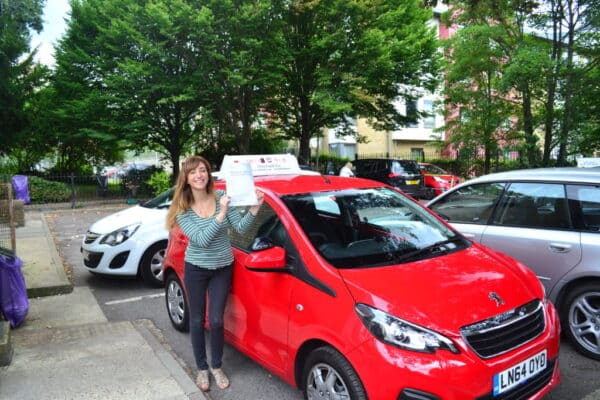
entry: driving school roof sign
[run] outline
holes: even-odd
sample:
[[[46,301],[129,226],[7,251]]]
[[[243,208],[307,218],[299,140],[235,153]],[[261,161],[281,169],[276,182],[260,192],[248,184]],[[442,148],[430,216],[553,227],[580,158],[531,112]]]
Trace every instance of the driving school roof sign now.
[[[242,163],[250,164],[253,176],[270,175],[279,175],[300,174],[301,170],[295,156],[290,154],[275,154],[273,155],[225,155],[219,172],[219,176],[227,176],[230,170],[235,169],[235,164]]]

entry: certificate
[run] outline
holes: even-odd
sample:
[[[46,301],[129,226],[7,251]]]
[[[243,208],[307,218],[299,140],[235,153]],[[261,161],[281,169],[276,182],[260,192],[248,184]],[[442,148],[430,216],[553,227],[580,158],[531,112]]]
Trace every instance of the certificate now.
[[[227,194],[230,198],[230,206],[250,206],[258,204],[255,188],[252,169],[250,164],[245,162],[237,162],[231,164],[228,169],[225,177],[226,183],[226,190]]]

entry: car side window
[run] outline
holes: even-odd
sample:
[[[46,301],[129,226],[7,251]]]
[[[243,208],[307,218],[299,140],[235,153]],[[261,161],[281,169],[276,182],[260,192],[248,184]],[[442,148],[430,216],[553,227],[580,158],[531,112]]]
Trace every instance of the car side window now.
[[[570,224],[570,218],[567,207],[564,184],[548,184],[547,183],[512,183],[505,192],[499,204],[497,211],[494,216],[493,223],[498,225],[553,229],[569,228]]]
[[[573,215],[573,222],[576,229],[593,232],[600,232],[600,186],[574,185],[568,185],[567,189],[570,208],[572,209]]]
[[[274,230],[275,225],[280,222],[273,209],[265,202],[260,208],[255,218],[254,222],[246,232],[241,235],[229,226],[229,234],[232,245],[246,251],[250,251],[251,246],[255,238],[259,236],[268,236],[269,233]],[[248,211],[246,207],[239,210],[242,214]]]
[[[491,216],[495,206],[505,187],[505,183],[496,182],[492,183],[478,184],[466,186],[445,197],[438,202],[432,205],[431,209],[449,222],[454,223],[486,224]]]

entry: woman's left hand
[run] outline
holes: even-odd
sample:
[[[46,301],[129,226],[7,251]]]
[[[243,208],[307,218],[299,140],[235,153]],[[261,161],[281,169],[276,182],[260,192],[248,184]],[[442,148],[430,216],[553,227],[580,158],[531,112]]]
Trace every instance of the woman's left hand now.
[[[258,204],[258,206],[262,205],[264,201],[264,193],[261,191],[257,189],[256,190],[256,196]]]
[[[264,193],[257,189],[256,190],[257,205],[252,206],[249,208],[249,212],[253,215],[256,216],[257,213],[264,201]]]

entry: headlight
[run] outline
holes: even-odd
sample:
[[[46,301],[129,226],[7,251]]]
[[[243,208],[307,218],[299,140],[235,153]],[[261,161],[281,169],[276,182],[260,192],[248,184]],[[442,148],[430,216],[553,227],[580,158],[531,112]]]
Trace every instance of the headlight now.
[[[435,176],[432,178],[437,182],[443,184],[447,183],[447,181],[439,177]]]
[[[422,352],[432,353],[438,350],[447,350],[457,354],[459,351],[451,340],[433,331],[408,322],[377,309],[363,304],[356,304],[355,309],[359,317],[368,330],[378,339],[385,343],[404,349]]]
[[[121,244],[133,235],[137,230],[142,223],[137,223],[131,225],[120,228],[106,235],[101,239],[100,244],[106,244],[111,246],[115,246]]]

